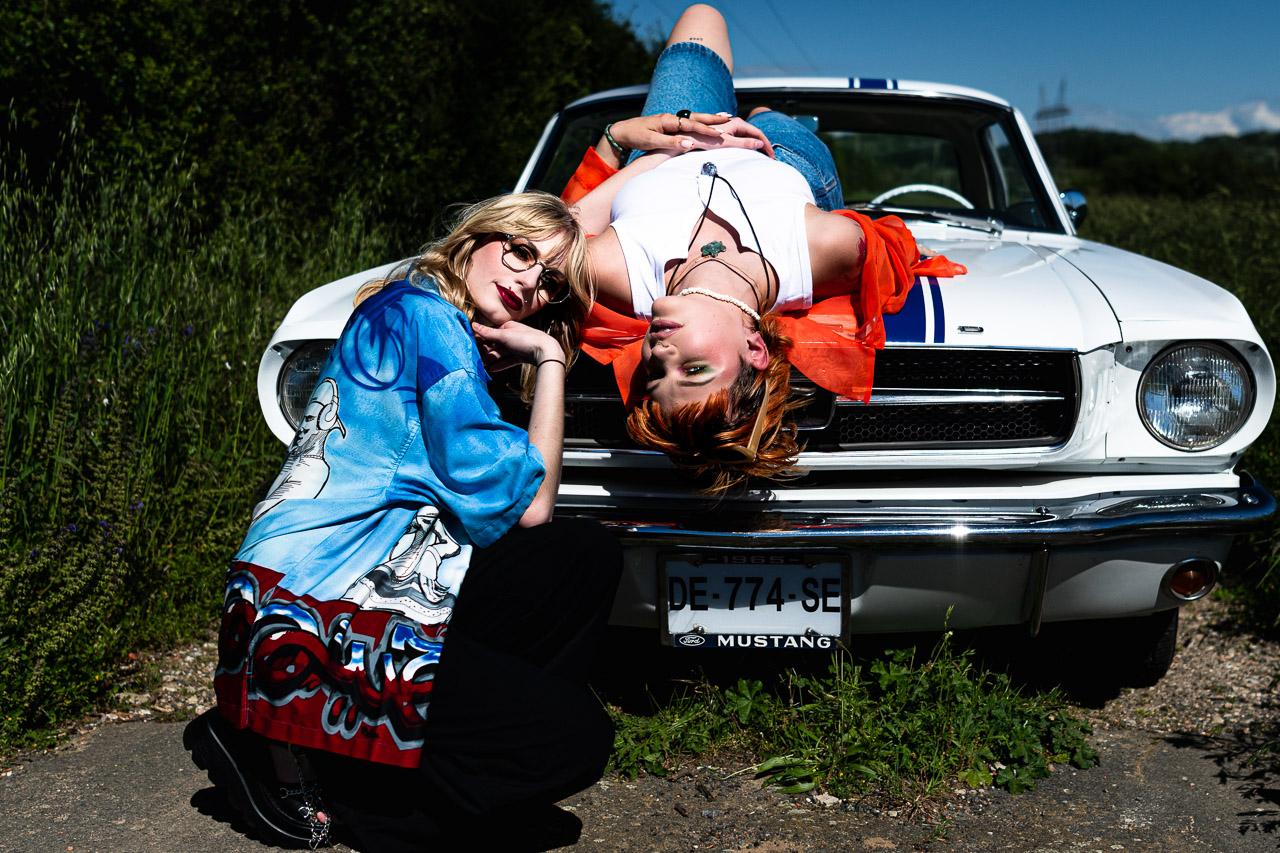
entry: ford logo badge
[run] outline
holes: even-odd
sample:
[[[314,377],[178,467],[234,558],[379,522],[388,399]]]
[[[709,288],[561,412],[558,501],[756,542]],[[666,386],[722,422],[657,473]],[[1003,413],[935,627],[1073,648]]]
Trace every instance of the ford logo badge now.
[[[680,645],[688,647],[698,647],[704,645],[706,641],[705,636],[696,634],[684,634],[679,637],[678,641]]]

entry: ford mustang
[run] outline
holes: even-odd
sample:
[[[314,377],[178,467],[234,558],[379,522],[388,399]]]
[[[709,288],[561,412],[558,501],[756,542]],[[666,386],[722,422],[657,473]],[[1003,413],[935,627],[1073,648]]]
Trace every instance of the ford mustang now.
[[[1174,654],[1179,607],[1212,591],[1235,535],[1264,523],[1274,511],[1273,497],[1237,465],[1269,420],[1275,393],[1275,366],[1244,308],[1230,293],[1196,275],[1076,236],[1087,207],[1079,192],[1059,192],[1023,117],[1006,102],[976,90],[903,80],[787,78],[737,80],[741,113],[765,104],[808,121],[833,151],[850,209],[903,217],[920,243],[968,267],[965,277],[918,280],[901,312],[886,317],[888,344],[876,361],[874,389],[868,405],[834,396],[796,374],[804,476],[717,501],[706,499],[661,455],[636,449],[625,436],[623,408],[608,370],[581,357],[568,380],[565,468],[557,512],[596,519],[614,529],[624,542],[626,569],[613,614],[615,624],[652,629],[660,642],[680,648],[825,649],[865,634],[1022,625],[1032,637],[1050,622],[1105,643],[1099,664],[1121,683],[1150,684],[1165,672]],[[357,285],[392,269],[390,264],[324,285],[299,299],[272,338],[260,364],[259,394],[266,421],[282,442],[291,440],[330,346],[347,320]],[[575,101],[551,119],[516,186],[558,192],[606,123],[637,114],[646,90],[634,86]],[[524,417],[516,397],[495,381],[495,393],[514,420]]]

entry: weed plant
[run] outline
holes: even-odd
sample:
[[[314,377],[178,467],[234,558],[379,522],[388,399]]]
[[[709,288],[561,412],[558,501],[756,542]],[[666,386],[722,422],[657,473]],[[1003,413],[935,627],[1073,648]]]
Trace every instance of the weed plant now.
[[[54,185],[31,186],[19,161],[0,176],[0,464],[0,750],[43,740],[49,727],[81,714],[104,694],[115,664],[131,649],[172,643],[205,628],[216,611],[222,573],[245,527],[255,494],[277,465],[283,450],[263,425],[256,398],[256,362],[270,334],[291,301],[317,283],[387,258],[387,249],[358,204],[347,202],[336,220],[299,231],[268,203],[249,202],[236,212],[203,208],[187,172],[177,165],[159,174],[118,161],[97,173],[88,152],[72,157]]]
[[[872,795],[913,802],[937,794],[957,780],[976,788],[995,785],[1015,793],[1029,789],[1057,762],[1087,769],[1098,759],[1086,740],[1090,726],[1069,711],[1059,693],[1023,694],[1003,675],[975,667],[969,651],[957,651],[948,631],[925,661],[916,661],[914,649],[893,650],[864,666],[855,663],[842,653],[835,655],[825,676],[786,672],[777,689],[768,689],[758,680],[739,680],[734,687],[720,688],[706,682],[647,717],[615,712],[616,734],[613,769],[632,778],[639,773],[663,774],[674,761],[715,747],[744,749],[764,759],[750,770],[790,794],[821,788],[843,797]]]

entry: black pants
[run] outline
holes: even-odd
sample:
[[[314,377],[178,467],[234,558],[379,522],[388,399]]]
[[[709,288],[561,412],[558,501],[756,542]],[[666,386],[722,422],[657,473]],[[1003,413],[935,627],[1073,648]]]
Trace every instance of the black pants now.
[[[612,747],[613,725],[586,682],[603,635],[620,572],[622,554],[616,541],[597,524],[568,520],[527,529],[515,528],[491,547],[474,551],[450,624],[428,712],[421,768],[408,770],[327,755],[315,756],[327,800],[338,822],[364,850],[424,850],[448,838],[471,840],[513,815],[528,814],[589,786],[600,778]]]

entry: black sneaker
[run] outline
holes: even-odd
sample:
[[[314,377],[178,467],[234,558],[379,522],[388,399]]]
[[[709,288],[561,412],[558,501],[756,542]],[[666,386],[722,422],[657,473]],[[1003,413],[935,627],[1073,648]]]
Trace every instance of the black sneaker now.
[[[282,846],[315,848],[329,845],[332,820],[320,820],[318,814],[324,810],[317,785],[305,782],[292,787],[277,783],[270,762],[266,742],[249,733],[238,731],[225,722],[215,709],[210,709],[187,725],[182,740],[197,767],[206,771],[211,782],[224,790],[231,805],[252,827]]]

